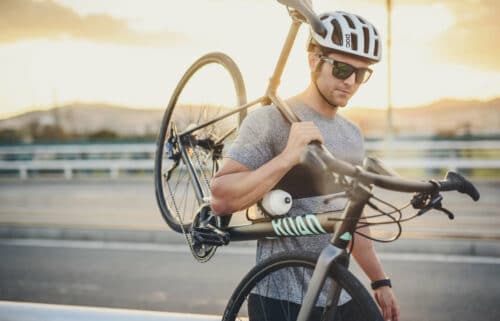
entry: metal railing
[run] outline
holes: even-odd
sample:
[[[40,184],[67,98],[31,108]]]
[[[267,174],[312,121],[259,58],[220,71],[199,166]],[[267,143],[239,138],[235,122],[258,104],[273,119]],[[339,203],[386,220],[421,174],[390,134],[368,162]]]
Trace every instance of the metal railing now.
[[[127,143],[125,144],[78,144],[56,145],[32,145],[0,146],[0,173],[8,173],[17,172],[21,179],[27,179],[31,173],[35,174],[41,171],[51,171],[63,173],[66,179],[71,179],[76,171],[108,171],[112,178],[117,178],[122,171],[153,171],[155,144],[149,143]],[[365,143],[367,154],[381,158],[386,164],[396,169],[500,169],[500,141],[494,140],[466,141],[397,141],[385,142],[381,141]]]

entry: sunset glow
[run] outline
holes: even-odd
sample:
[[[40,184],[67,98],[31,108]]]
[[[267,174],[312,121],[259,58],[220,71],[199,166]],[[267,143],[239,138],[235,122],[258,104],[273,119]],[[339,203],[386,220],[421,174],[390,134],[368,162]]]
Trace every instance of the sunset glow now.
[[[0,32],[0,118],[37,108],[48,108],[54,105],[75,102],[102,102],[140,108],[163,108],[177,82],[190,64],[201,55],[213,51],[222,51],[231,56],[240,67],[247,87],[248,96],[253,98],[263,94],[289,27],[290,20],[284,7],[276,1],[251,0],[237,1],[223,0],[219,1],[197,0],[176,2],[175,7],[168,1],[101,1],[97,0],[19,1],[5,0],[0,8],[7,6],[18,16],[5,20],[11,25]],[[468,41],[457,45],[455,32],[466,38],[470,21],[480,21],[475,15],[484,15],[493,36],[499,28],[496,21],[487,19],[493,11],[498,13],[500,5],[495,2],[467,1],[401,1],[393,0],[393,106],[398,107],[416,106],[445,98],[487,100],[500,95],[500,64],[491,56],[498,57],[499,49],[498,41],[475,43],[477,50],[467,48]],[[302,27],[281,84],[280,94],[285,97],[295,94],[307,85],[309,74],[306,63],[305,46],[308,30]],[[386,35],[386,19],[385,0],[339,1],[333,2],[325,1],[313,1],[317,13],[339,9],[358,13],[374,23],[382,34]],[[387,105],[387,54],[383,61],[374,67],[375,73],[370,81],[351,102],[351,106],[383,108]],[[26,13],[35,6],[42,16]],[[477,52],[482,52],[485,59],[476,59]],[[210,85],[203,89],[209,95]]]

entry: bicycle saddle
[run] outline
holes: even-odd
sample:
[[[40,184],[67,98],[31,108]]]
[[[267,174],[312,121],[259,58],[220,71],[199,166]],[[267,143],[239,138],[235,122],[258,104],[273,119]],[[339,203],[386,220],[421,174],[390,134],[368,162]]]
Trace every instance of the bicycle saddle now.
[[[312,0],[278,0],[278,2],[299,12],[307,21],[312,27],[315,32],[321,35],[326,35],[326,30],[318,17],[315,13],[312,7]]]

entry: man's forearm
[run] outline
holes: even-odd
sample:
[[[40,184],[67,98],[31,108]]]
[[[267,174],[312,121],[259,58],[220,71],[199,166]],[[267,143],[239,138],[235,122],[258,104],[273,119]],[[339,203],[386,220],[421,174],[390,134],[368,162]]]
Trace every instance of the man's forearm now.
[[[354,241],[354,245],[352,253],[358,264],[371,281],[380,280],[386,278],[382,265],[374,249],[372,241],[360,235],[357,235]],[[368,227],[364,227],[358,231],[370,236],[370,231]]]
[[[212,198],[212,207],[218,215],[230,214],[249,207],[261,199],[266,192],[270,191],[291,168],[291,164],[279,155],[256,170],[232,173],[214,177],[211,184]]]

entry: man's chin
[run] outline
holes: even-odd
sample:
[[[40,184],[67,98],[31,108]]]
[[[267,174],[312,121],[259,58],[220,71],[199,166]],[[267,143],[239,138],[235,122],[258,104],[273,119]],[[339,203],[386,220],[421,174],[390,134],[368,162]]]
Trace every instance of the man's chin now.
[[[348,100],[344,99],[338,99],[335,101],[335,105],[338,107],[346,107],[348,103]]]
[[[339,107],[343,107],[347,106],[347,105],[349,101],[350,97],[339,95],[334,95],[332,101],[335,105],[335,106]]]

